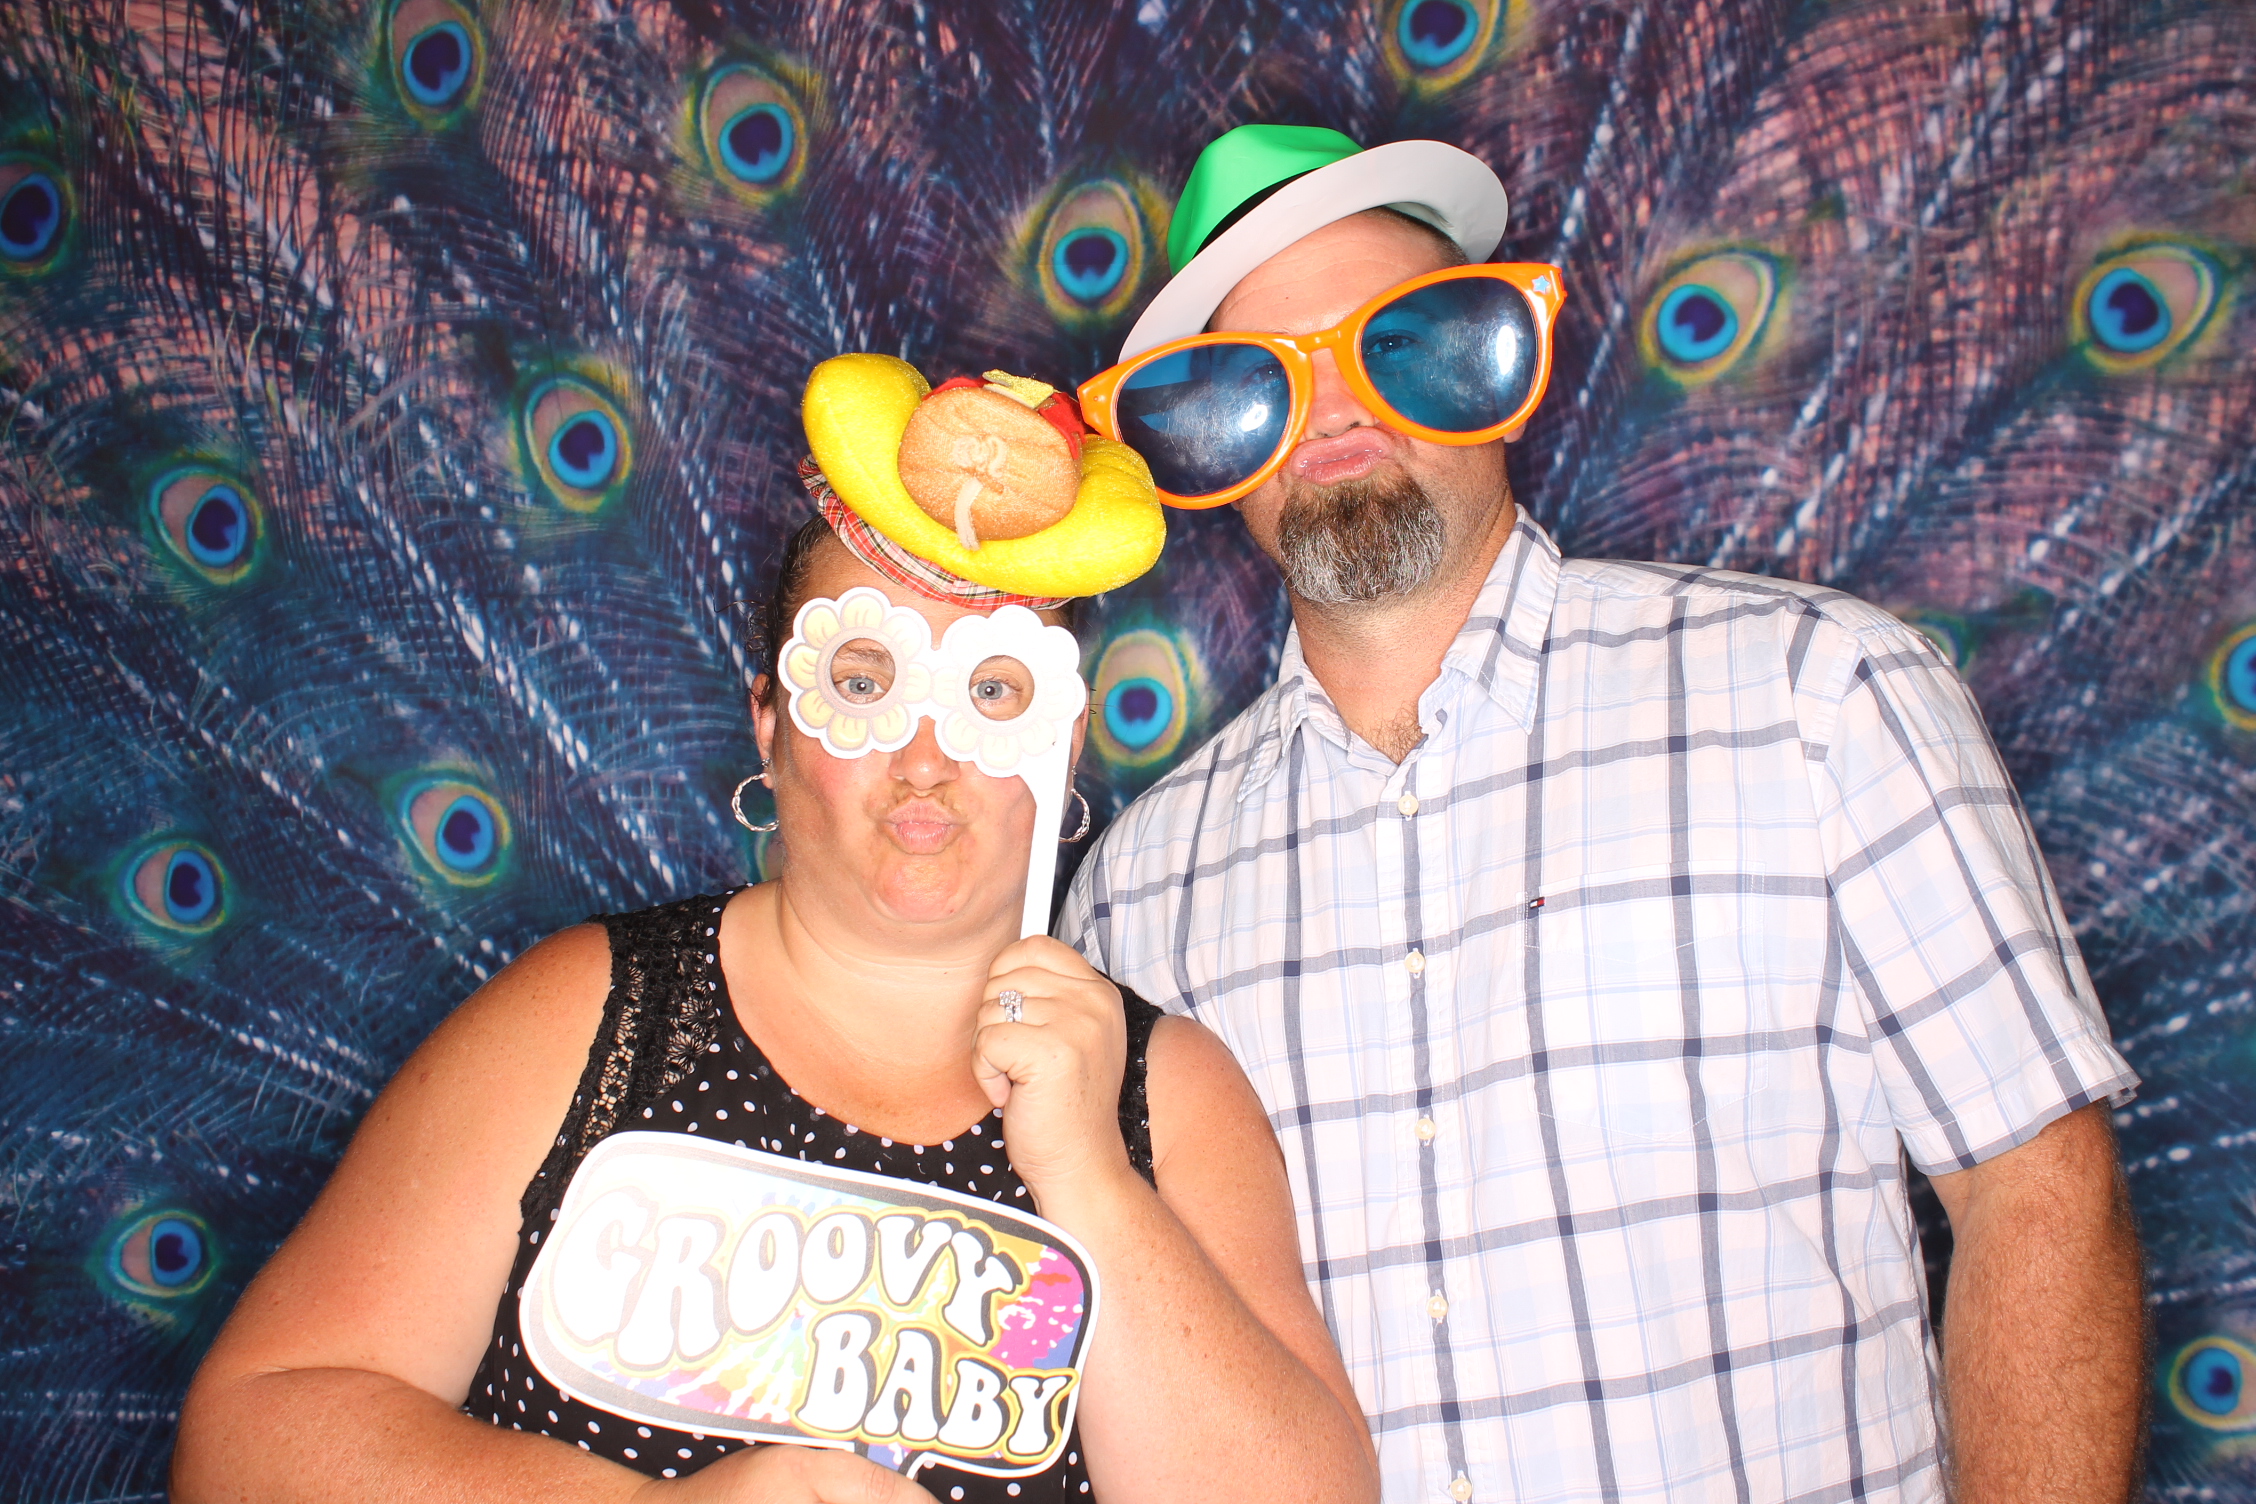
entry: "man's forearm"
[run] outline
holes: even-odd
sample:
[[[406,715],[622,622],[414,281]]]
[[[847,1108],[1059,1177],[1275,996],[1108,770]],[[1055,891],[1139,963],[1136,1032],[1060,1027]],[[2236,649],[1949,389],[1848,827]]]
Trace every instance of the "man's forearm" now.
[[[2147,1338],[2140,1254],[2103,1103],[2054,1122],[2035,1140],[1970,1171],[1936,1178],[1936,1187],[1950,1213],[1955,1243],[1942,1334],[1945,1408],[1955,1504],[2122,1504],[2135,1490],[2145,1426]]]

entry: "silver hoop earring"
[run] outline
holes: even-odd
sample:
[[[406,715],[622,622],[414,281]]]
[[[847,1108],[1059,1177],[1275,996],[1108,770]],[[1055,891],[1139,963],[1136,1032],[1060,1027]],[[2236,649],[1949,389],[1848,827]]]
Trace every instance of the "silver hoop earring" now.
[[[1092,812],[1089,803],[1075,785],[1069,789],[1070,795],[1081,803],[1081,814],[1078,826],[1072,833],[1061,838],[1066,844],[1074,844],[1085,838],[1091,828]]]
[[[755,824],[748,819],[742,807],[741,799],[744,788],[755,781],[766,782],[768,775],[765,769],[741,781],[732,793],[731,808],[737,822],[753,834],[772,833],[778,829],[780,822],[779,818],[773,818],[765,824]]]

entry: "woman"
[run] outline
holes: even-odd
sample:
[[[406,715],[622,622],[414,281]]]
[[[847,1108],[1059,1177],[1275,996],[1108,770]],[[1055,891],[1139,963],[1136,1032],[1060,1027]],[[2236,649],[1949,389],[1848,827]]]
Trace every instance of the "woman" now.
[[[189,1393],[173,1475],[177,1499],[661,1499],[888,1504],[921,1499],[1100,1498],[1108,1504],[1205,1499],[1375,1499],[1374,1457],[1344,1372],[1303,1283],[1282,1162],[1256,1098],[1228,1053],[1202,1027],[1132,1000],[1133,1032],[1116,988],[1051,939],[1015,940],[1035,803],[1025,784],[943,756],[929,719],[899,752],[839,758],[797,728],[764,678],[753,711],[787,851],[778,879],[734,894],[553,935],[512,964],[443,1024],[382,1095],[311,1213],[248,1289]],[[623,953],[709,919],[717,970],[698,1067],[765,1090],[757,1122],[702,1120],[696,1128],[900,1177],[946,1182],[932,1164],[961,1139],[1008,1146],[973,1193],[1039,1212],[1086,1247],[1104,1291],[1067,1464],[1014,1483],[930,1468],[925,1489],[848,1452],[648,1434],[563,1397],[513,1356],[516,1293],[570,1153],[584,1137],[609,1039],[620,1035],[619,989],[686,956]],[[917,594],[870,568],[818,518],[792,540],[769,611],[771,644],[803,602],[867,586],[924,615],[936,641],[966,609]],[[1150,1184],[1139,1174],[1121,1124],[1140,1069],[1148,1103]],[[635,1129],[683,1126],[664,1108]]]

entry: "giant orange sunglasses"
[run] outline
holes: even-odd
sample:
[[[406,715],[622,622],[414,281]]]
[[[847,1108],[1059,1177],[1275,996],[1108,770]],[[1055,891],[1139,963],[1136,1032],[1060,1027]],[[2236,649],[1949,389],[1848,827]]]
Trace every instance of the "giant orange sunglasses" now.
[[[1096,430],[1133,448],[1149,463],[1163,501],[1197,509],[1231,503],[1256,489],[1277,472],[1305,432],[1315,388],[1313,356],[1329,349],[1352,395],[1385,424],[1409,436],[1453,446],[1487,443],[1523,424],[1543,397],[1551,369],[1553,325],[1565,296],[1559,267],[1535,263],[1496,263],[1449,268],[1412,278],[1378,295],[1334,327],[1303,335],[1213,331],[1166,342],[1099,373],[1078,389],[1083,415]]]

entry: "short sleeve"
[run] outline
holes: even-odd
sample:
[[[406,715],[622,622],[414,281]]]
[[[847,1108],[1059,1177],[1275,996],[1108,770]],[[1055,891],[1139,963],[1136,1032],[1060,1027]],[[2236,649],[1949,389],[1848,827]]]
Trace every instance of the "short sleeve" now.
[[[2024,811],[1968,691],[1922,638],[1891,621],[1855,632],[1863,651],[1847,656],[1834,719],[1812,773],[1845,966],[1871,1028],[1877,1072],[1910,1157],[1925,1172],[1961,1170],[2027,1141],[2058,1117],[2102,1099],[2127,1100],[2138,1079],[2117,1052]]]
[[[1080,865],[1069,885],[1053,930],[1055,938],[1076,950],[1099,971],[1107,970],[1107,955],[1095,923],[1092,889],[1104,862],[1106,851],[1101,843]]]

